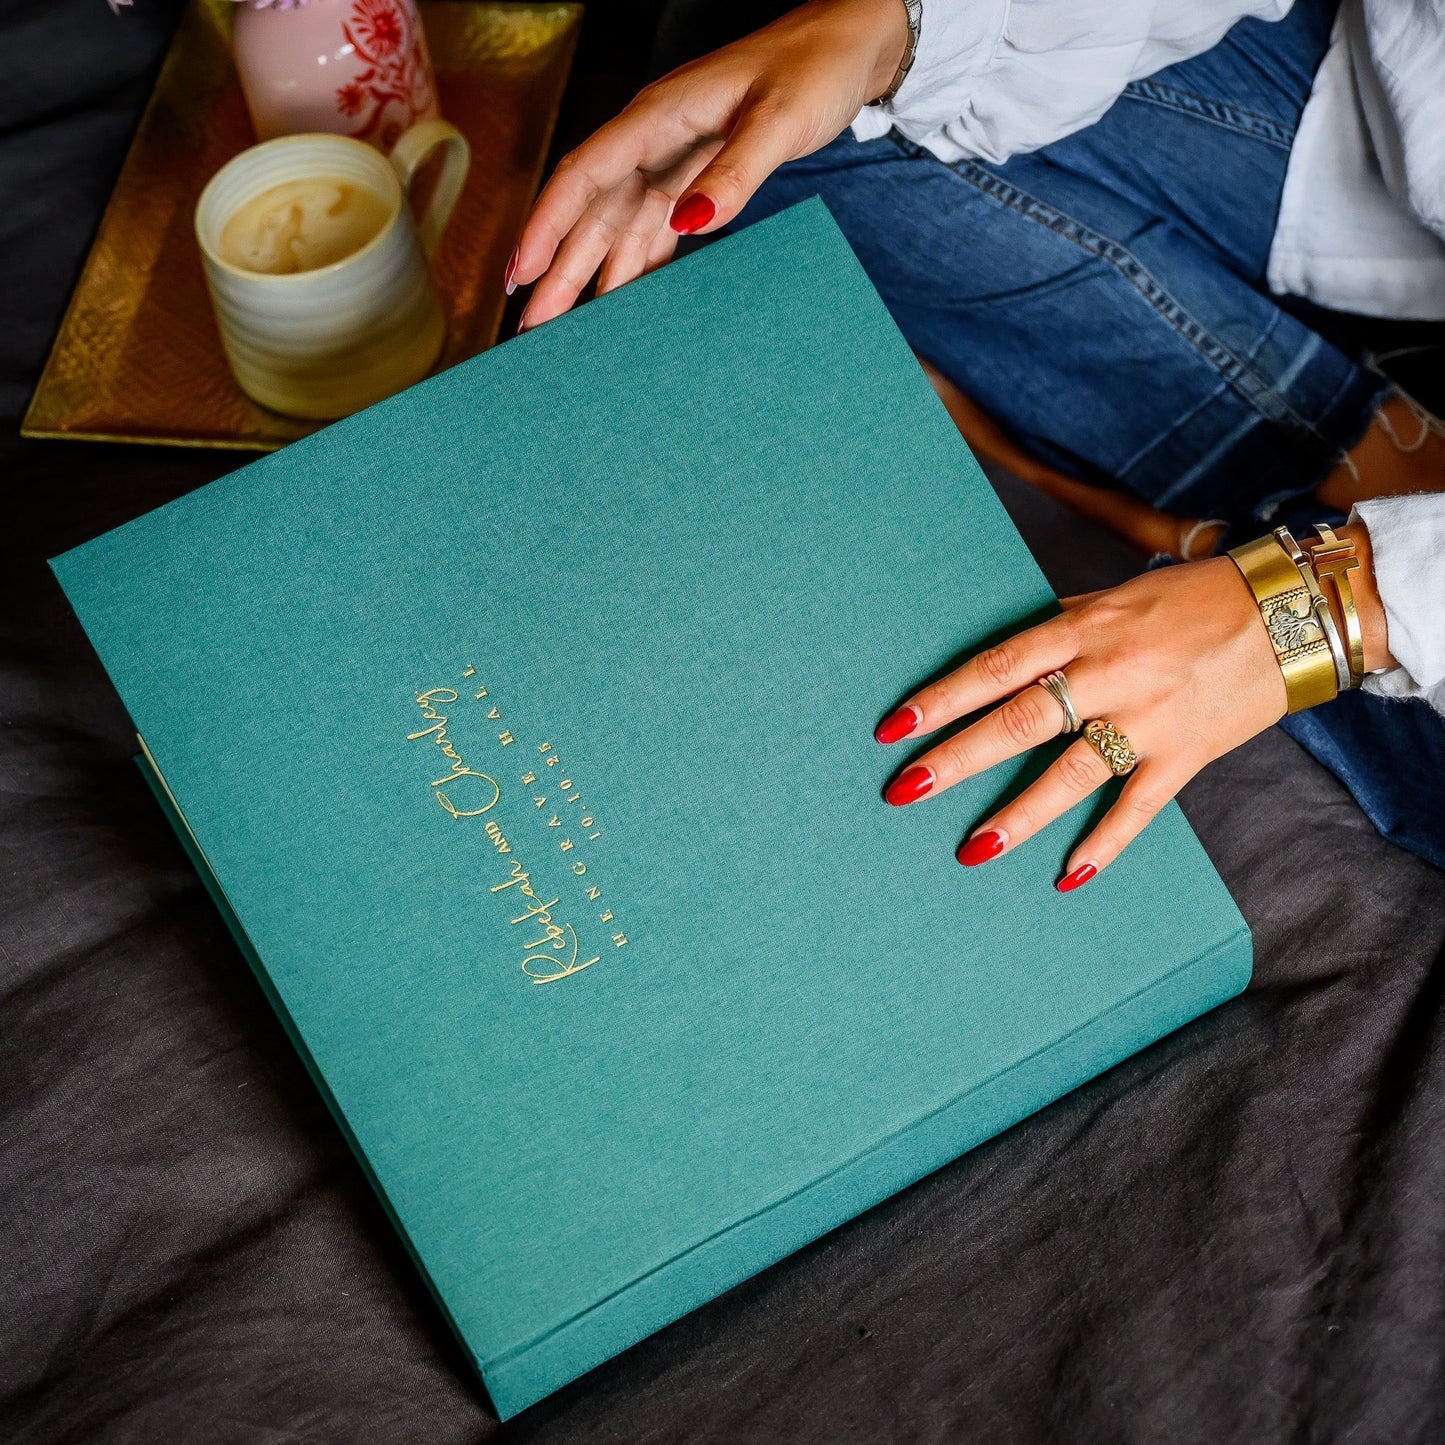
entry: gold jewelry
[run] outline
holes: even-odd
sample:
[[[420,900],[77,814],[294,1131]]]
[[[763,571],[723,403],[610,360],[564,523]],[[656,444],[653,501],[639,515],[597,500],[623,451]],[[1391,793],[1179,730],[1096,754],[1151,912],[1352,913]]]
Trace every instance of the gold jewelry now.
[[[1039,680],[1039,685],[1048,691],[1061,708],[1064,716],[1063,733],[1073,733],[1079,731],[1082,724],[1073,703],[1067,679],[1063,671],[1054,671]]]
[[[1316,524],[1315,530],[1321,540],[1312,546],[1309,553],[1311,566],[1321,585],[1328,585],[1333,589],[1344,625],[1349,655],[1349,688],[1359,688],[1365,675],[1363,633],[1349,573],[1360,566],[1353,539],[1341,538],[1326,524]]]
[[[1302,569],[1296,566],[1272,534],[1230,549],[1229,554],[1252,590],[1286,684],[1289,713],[1294,713],[1333,699],[1338,693],[1338,678],[1324,630],[1316,614]]]
[[[1092,720],[1084,727],[1084,737],[1108,765],[1115,776],[1125,776],[1133,771],[1138,761],[1138,757],[1128,739],[1109,722],[1102,720]]]
[[[1299,571],[1310,593],[1311,605],[1325,638],[1336,673],[1337,692],[1350,689],[1350,664],[1340,632],[1310,561],[1286,526],[1275,528],[1274,535]]]

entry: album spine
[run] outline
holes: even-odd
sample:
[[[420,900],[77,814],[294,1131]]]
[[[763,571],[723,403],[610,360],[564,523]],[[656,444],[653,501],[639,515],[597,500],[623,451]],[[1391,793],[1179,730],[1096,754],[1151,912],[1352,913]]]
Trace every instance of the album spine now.
[[[397,1216],[368,1159],[294,1021],[271,980],[265,966],[236,915],[221,884],[143,739],[139,739],[142,751],[135,760],[145,780],[271,1006],[403,1244],[469,1358],[480,1366],[451,1312]]]

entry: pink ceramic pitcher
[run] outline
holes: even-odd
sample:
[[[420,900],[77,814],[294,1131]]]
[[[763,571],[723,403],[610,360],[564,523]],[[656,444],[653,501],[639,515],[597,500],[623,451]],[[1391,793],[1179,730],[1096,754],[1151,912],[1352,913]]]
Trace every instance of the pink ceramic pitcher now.
[[[269,0],[248,0],[236,6],[234,48],[242,85],[258,139],[305,132],[331,132],[349,135],[387,151],[411,125],[439,114],[433,70],[415,0]]]

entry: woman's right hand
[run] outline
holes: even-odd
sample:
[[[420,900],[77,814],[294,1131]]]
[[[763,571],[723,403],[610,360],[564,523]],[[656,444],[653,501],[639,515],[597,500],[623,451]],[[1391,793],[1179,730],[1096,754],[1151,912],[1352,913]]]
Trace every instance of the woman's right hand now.
[[[673,72],[649,86],[617,117],[562,160],[531,213],[507,273],[508,292],[517,284],[536,283],[521,324],[525,330],[568,310],[595,273],[600,295],[668,261],[679,235],[710,231],[731,221],[770,173],[784,162],[811,153],[836,137],[868,102],[887,91],[909,41],[907,13],[900,0],[813,0],[760,31]]]

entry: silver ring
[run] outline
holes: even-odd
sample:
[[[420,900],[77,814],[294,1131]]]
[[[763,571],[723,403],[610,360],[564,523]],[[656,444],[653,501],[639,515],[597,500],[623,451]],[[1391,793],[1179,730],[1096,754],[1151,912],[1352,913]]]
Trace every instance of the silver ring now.
[[[1077,733],[1081,728],[1082,724],[1073,704],[1067,679],[1063,671],[1054,671],[1039,680],[1039,685],[1049,692],[1059,705],[1064,715],[1063,733]]]

